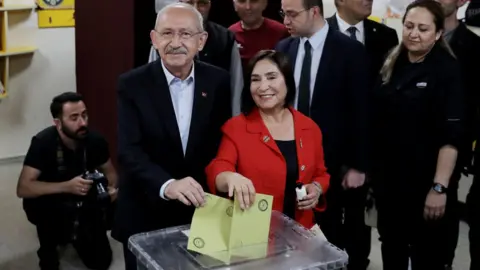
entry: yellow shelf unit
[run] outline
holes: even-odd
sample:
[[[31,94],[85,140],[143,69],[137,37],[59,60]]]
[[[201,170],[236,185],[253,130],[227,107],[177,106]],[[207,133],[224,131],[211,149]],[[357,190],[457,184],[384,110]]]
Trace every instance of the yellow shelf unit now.
[[[10,65],[10,58],[15,57],[19,55],[24,55],[33,54],[37,49],[37,48],[28,44],[20,46],[16,45],[11,47],[9,40],[9,20],[8,16],[12,13],[25,12],[33,12],[36,6],[32,4],[33,5],[23,5],[14,4],[10,5],[0,5],[0,30],[1,34],[0,51],[0,101],[8,96],[9,89]],[[0,4],[3,4],[4,1],[0,0]]]

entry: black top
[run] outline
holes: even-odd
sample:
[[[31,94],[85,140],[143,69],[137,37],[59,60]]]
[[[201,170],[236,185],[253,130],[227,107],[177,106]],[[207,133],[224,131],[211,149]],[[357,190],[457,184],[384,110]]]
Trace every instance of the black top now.
[[[287,167],[286,181],[284,202],[283,213],[293,219],[295,218],[296,200],[296,192],[295,190],[296,186],[296,182],[299,176],[298,169],[297,153],[296,148],[295,140],[287,141],[282,141],[276,140],[277,145],[285,159]]]
[[[79,147],[75,151],[68,148],[61,141],[54,125],[43,130],[33,137],[24,161],[24,165],[32,167],[40,171],[40,175],[37,180],[48,182],[61,182],[70,180],[84,173],[86,169],[96,169],[107,162],[110,157],[107,141],[98,133],[91,131],[85,138],[83,146]],[[24,199],[24,205],[26,212],[30,206],[38,206],[42,204],[41,202],[49,202],[56,203],[60,199],[66,199],[72,196],[65,194],[59,194],[55,195],[48,195],[32,199]],[[59,161],[59,155],[63,156],[63,162]]]
[[[56,127],[52,126],[43,130],[33,137],[24,161],[24,165],[32,167],[41,171],[38,181],[55,182],[60,182],[69,180],[84,173],[85,169],[96,169],[107,162],[110,156],[107,142],[101,135],[91,130],[86,137],[83,145],[74,150],[68,148],[61,142]],[[64,169],[59,168],[57,153],[60,148],[63,155],[63,164]]]
[[[412,191],[421,202],[433,183],[440,148],[446,145],[452,145],[458,148],[462,141],[464,109],[462,82],[457,61],[440,45],[436,45],[426,57],[424,61],[419,63],[410,63],[406,52],[401,54],[396,62],[390,82],[385,84],[380,83],[375,91],[373,119],[372,141],[374,146],[372,166],[376,175],[376,182],[393,193],[397,191],[405,196],[405,191]],[[403,188],[398,189],[399,185]]]

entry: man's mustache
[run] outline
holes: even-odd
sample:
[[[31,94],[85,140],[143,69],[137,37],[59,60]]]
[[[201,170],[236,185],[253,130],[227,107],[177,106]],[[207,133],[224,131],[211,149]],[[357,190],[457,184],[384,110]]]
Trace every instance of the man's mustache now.
[[[82,132],[83,131],[88,132],[88,127],[84,126],[86,127],[82,127],[78,129],[76,133]]]
[[[171,47],[167,48],[166,53],[167,54],[187,54],[188,52],[185,48],[181,47],[176,48]]]

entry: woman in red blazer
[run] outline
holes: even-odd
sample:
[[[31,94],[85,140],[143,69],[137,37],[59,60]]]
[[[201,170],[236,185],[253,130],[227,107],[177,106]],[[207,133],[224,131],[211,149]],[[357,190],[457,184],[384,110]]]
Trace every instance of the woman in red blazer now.
[[[273,210],[281,211],[307,228],[311,228],[315,224],[313,210],[320,211],[325,209],[324,195],[329,185],[329,177],[324,164],[321,132],[318,126],[309,118],[289,106],[295,99],[295,84],[291,66],[289,65],[287,56],[275,51],[261,51],[251,60],[246,79],[249,80],[250,92],[247,87],[242,94],[242,114],[229,120],[222,128],[224,135],[217,156],[206,169],[208,184],[212,193],[225,192],[231,197],[235,194],[239,199],[241,207],[245,209],[252,205],[256,192],[274,196]],[[304,199],[297,202],[295,189],[300,183],[306,187],[307,195]]]

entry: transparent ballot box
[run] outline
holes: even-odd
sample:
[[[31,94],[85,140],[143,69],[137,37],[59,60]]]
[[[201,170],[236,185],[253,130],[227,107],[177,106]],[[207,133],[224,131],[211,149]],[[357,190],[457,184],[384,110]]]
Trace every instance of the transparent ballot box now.
[[[347,254],[314,233],[277,211],[272,211],[268,243],[254,245],[208,254],[201,254],[187,249],[190,225],[179,226],[151,232],[134,235],[129,240],[129,248],[137,258],[138,270],[184,270],[203,269],[238,270],[242,269],[255,270],[269,269],[280,270],[292,269],[301,270],[305,269],[334,270],[346,267],[348,260]]]

